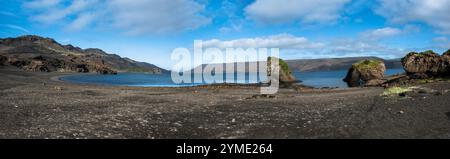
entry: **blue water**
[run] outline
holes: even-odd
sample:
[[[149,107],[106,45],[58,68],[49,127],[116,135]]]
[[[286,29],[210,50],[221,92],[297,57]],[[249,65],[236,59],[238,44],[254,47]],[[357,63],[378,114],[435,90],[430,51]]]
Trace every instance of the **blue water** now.
[[[347,70],[340,70],[336,71],[328,71],[306,72],[293,72],[294,76],[298,79],[302,80],[302,84],[315,87],[317,88],[324,87],[335,87],[344,88],[348,87],[346,83],[342,80],[344,79],[347,73]],[[385,76],[393,75],[395,74],[402,73],[405,71],[404,70],[400,68],[401,69],[387,69],[385,73]]]
[[[120,73],[115,75],[88,74],[74,75],[61,77],[61,80],[75,83],[107,85],[128,86],[160,87],[175,87],[190,86],[203,85],[207,83],[189,83],[177,84],[173,82],[170,73],[158,74],[132,73]],[[342,79],[346,76],[347,70],[341,70],[339,71],[328,71],[306,72],[293,72],[294,76],[295,76],[302,81],[302,84],[319,88],[322,87],[337,87],[344,88],[348,86]],[[257,83],[266,79],[264,78],[261,79],[257,78],[257,74],[247,74],[245,79],[237,79],[237,73],[233,78],[232,74],[224,75],[224,79],[233,79],[234,83]],[[391,75],[404,72],[403,69],[388,69],[385,74],[387,75]],[[255,80],[248,80],[249,76],[251,76]]]
[[[120,73],[116,75],[89,74],[73,75],[68,76],[64,76],[59,79],[75,83],[90,84],[110,85],[127,86],[133,86],[156,87],[173,87],[192,86],[203,85],[208,84],[204,82],[194,83],[184,83],[178,84],[173,82],[170,73],[158,74],[134,73]],[[236,72],[235,74],[231,73],[232,74],[223,74],[223,81],[231,81],[227,83],[249,84],[254,83],[258,83],[263,80],[259,79],[257,73],[249,74],[240,73],[240,77]],[[191,81],[194,81],[194,74],[192,74]],[[249,78],[251,75],[252,79]]]

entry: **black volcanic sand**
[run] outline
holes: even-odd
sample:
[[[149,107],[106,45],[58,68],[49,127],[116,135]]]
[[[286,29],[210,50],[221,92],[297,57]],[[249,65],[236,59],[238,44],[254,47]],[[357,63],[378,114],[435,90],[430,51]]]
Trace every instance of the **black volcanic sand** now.
[[[0,138],[450,138],[450,82],[442,82],[420,85],[442,93],[428,93],[414,94],[409,97],[386,97],[380,96],[384,88],[320,89],[283,89],[273,97],[258,97],[259,89],[252,87],[219,88],[151,88],[81,85],[52,80],[65,73],[40,73],[26,72],[11,68],[0,67]]]

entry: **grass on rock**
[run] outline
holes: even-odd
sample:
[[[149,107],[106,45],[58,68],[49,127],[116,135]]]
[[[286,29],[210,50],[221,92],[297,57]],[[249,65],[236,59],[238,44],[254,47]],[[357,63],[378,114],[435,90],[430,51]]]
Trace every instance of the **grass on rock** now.
[[[385,96],[394,96],[398,95],[402,93],[413,91],[413,89],[416,87],[393,87],[385,89],[382,95]]]
[[[380,63],[382,63],[382,61],[376,60],[363,60],[358,62],[352,65],[354,66],[354,67],[360,71],[366,71],[374,69],[379,66]]]

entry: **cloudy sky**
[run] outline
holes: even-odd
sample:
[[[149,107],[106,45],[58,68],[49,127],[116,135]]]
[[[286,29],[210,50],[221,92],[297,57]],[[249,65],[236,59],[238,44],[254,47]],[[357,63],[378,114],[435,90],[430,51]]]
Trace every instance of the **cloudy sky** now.
[[[71,44],[85,48],[95,47],[119,55],[169,68],[177,61],[170,61],[170,55],[173,49],[179,47],[193,48],[193,40],[203,40],[205,46],[222,48],[231,47],[276,47],[281,49],[281,57],[289,59],[358,56],[376,56],[386,58],[397,58],[412,50],[417,51],[432,49],[438,52],[442,52],[450,48],[450,0],[22,0],[0,0],[0,38],[31,34],[54,38],[62,44]]]

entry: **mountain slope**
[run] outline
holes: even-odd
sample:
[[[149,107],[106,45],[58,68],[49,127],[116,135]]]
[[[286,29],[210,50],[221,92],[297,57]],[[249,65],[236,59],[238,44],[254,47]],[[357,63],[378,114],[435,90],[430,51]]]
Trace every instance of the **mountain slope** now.
[[[402,68],[401,64],[400,59],[386,60],[380,58],[374,57],[350,57],[346,58],[340,58],[318,59],[309,59],[289,60],[285,60],[291,70],[294,71],[310,72],[315,71],[321,71],[342,70],[346,70],[350,68],[352,64],[365,59],[376,59],[384,61],[386,66],[388,69],[397,68]],[[245,65],[246,69],[245,72],[257,72],[257,69],[249,69],[247,65],[256,63],[258,67],[260,65],[258,64],[267,65],[265,61],[259,62],[248,62],[244,63],[242,62],[234,63],[234,66],[241,65]],[[222,68],[217,70],[218,72],[225,71],[225,64],[203,64],[203,65],[195,67],[197,68],[201,67],[205,68],[208,65],[211,67]]]
[[[26,70],[35,71],[51,72],[55,71],[62,72],[96,72],[104,74],[114,74],[118,72],[139,72],[160,73],[166,71],[154,65],[142,62],[138,62],[127,58],[123,58],[114,54],[109,54],[100,49],[93,48],[85,49],[70,45],[61,45],[53,39],[30,35],[13,38],[0,39],[0,65],[12,65]]]
[[[346,70],[350,68],[352,64],[365,59],[375,59],[384,61],[387,68],[402,68],[401,64],[400,59],[386,60],[376,57],[350,57],[346,58],[338,58],[316,59],[312,59],[290,60],[286,60],[287,63],[292,70],[303,71],[301,72],[321,71],[342,70]]]

